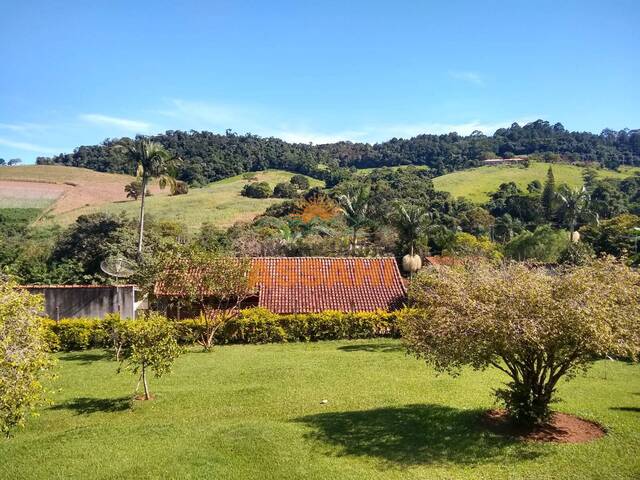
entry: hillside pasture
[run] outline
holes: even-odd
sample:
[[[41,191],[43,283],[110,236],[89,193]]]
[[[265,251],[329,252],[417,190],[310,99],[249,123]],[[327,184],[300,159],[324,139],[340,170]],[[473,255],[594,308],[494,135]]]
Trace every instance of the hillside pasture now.
[[[556,185],[566,184],[572,187],[580,187],[583,183],[583,175],[585,168],[567,164],[551,164],[534,162],[527,168],[515,165],[486,166],[455,172],[434,178],[433,182],[436,189],[449,192],[455,197],[464,197],[476,203],[485,203],[489,198],[489,193],[497,190],[500,184],[508,182],[515,182],[521,189],[526,190],[527,185],[534,180],[544,183],[550,165],[553,169]],[[621,179],[632,175],[640,169],[636,168],[629,168],[619,171],[601,169],[597,170],[599,178],[616,178]]]
[[[124,186],[133,180],[132,176],[116,174],[103,173],[81,168],[60,166],[32,165],[0,168],[0,206],[7,208],[46,208],[45,214],[52,217],[65,214],[72,216],[73,212],[84,207],[98,207],[104,204],[125,199]],[[158,187],[152,186],[151,190],[156,191]]]
[[[256,216],[264,212],[267,207],[283,200],[278,198],[258,199],[244,197],[239,193],[248,182],[241,174],[208,185],[202,188],[192,188],[187,195],[168,196],[166,192],[162,194],[153,193],[146,201],[146,213],[158,221],[169,220],[185,224],[192,231],[198,230],[203,222],[210,222],[220,227],[228,227],[237,222],[250,221]],[[90,205],[71,211],[55,215],[51,219],[64,225],[73,222],[78,215],[101,211],[117,214],[122,212],[132,217],[139,215],[140,201],[121,200],[114,202]],[[262,172],[255,172],[255,181],[267,182],[273,187],[280,182],[288,182],[293,173],[279,170],[270,170]],[[323,185],[321,181],[309,178],[311,187]],[[124,197],[123,191],[120,198]]]

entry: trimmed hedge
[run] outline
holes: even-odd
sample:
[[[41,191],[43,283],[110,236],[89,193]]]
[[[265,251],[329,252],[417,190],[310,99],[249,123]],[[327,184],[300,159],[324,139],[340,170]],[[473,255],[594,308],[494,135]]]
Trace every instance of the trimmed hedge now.
[[[241,311],[238,317],[226,324],[216,335],[216,344],[247,344],[348,339],[358,339],[378,337],[399,337],[398,321],[405,311],[345,313],[333,311],[319,313],[288,315],[278,315],[261,308],[252,308]],[[58,322],[48,319],[43,320],[47,329],[51,349],[68,351],[107,347],[111,345],[106,321],[87,318],[79,319],[63,319]],[[192,345],[201,334],[203,326],[201,319],[186,319],[175,322],[179,343]]]

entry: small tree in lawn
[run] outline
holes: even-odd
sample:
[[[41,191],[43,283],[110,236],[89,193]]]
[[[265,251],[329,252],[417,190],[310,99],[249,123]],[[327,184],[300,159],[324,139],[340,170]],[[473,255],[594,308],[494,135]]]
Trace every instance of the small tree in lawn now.
[[[504,388],[497,391],[497,396],[506,406],[508,412],[516,422],[526,426],[532,426],[546,422],[550,416],[550,405],[554,400],[560,378],[570,378],[589,367],[595,356],[614,354],[636,358],[640,352],[640,273],[610,259],[601,259],[582,266],[568,268],[551,274],[544,270],[514,263],[497,267],[476,261],[462,268],[442,269],[436,274],[425,272],[413,282],[410,294],[417,311],[408,314],[403,326],[403,336],[409,351],[424,359],[438,370],[456,373],[464,364],[479,370],[493,365],[511,378]]]
[[[160,315],[153,313],[148,317],[142,320],[130,321],[127,328],[127,343],[123,360],[127,360],[127,368],[139,376],[134,395],[137,394],[140,384],[143,383],[144,393],[144,400],[150,400],[151,396],[148,384],[148,374],[153,373],[156,378],[170,372],[174,361],[180,355],[181,350],[177,343],[175,329],[172,323]]]
[[[250,260],[219,255],[193,247],[172,255],[160,270],[157,277],[157,289],[168,295],[180,298],[199,309],[202,323],[201,334],[197,341],[207,351],[213,346],[216,332],[228,322],[238,315],[242,303],[252,292],[249,282]]]
[[[48,353],[45,332],[38,314],[42,309],[42,297],[31,295],[25,290],[16,288],[16,284],[0,275],[0,431],[8,437],[14,428],[23,426],[29,413],[34,411],[37,406],[44,401],[44,389],[41,383],[42,378],[52,366],[52,361]]]

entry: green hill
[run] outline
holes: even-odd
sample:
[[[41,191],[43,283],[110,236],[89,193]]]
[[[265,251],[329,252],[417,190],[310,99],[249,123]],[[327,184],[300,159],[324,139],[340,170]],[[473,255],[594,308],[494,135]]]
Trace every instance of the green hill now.
[[[464,197],[474,202],[482,203],[488,200],[488,194],[498,189],[499,185],[506,182],[515,182],[520,188],[525,189],[530,182],[536,179],[544,183],[550,164],[533,162],[528,168],[517,166],[486,166],[455,172],[434,178],[433,182],[436,189],[449,192],[455,197]],[[556,185],[565,183],[573,187],[579,186],[583,184],[582,175],[586,168],[567,164],[552,164]],[[624,178],[640,170],[636,168],[629,168],[620,172],[606,169],[598,169],[599,178]]]
[[[278,198],[262,199],[247,198],[240,195],[241,189],[249,182],[240,175],[212,183],[203,188],[191,189],[187,195],[168,196],[166,192],[156,193],[146,199],[146,212],[157,220],[170,220],[183,223],[193,230],[198,229],[203,222],[211,222],[221,227],[227,227],[239,221],[249,221],[262,212],[269,206],[283,200]],[[122,196],[123,200],[84,207],[57,215],[48,216],[46,220],[66,224],[73,222],[80,215],[100,211],[110,212],[116,214],[123,212],[135,218],[139,213],[140,201],[125,200],[124,190]],[[257,180],[268,182],[272,187],[279,182],[288,182],[293,174],[282,170],[270,170],[255,173]],[[323,182],[309,178],[310,186],[320,186]]]

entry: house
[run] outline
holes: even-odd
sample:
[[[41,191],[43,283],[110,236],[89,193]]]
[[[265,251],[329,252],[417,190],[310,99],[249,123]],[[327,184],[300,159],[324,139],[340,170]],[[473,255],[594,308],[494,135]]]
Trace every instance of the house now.
[[[107,314],[114,313],[119,313],[122,318],[135,318],[135,312],[139,305],[135,300],[136,287],[132,285],[120,285],[116,286],[102,285],[24,285],[20,286],[33,294],[43,295],[45,312],[48,317],[57,320],[64,318],[77,318],[81,317],[102,318]]]
[[[377,258],[286,257],[260,257],[251,259],[249,282],[254,293],[242,307],[259,306],[278,314],[312,313],[333,310],[347,312],[360,312],[382,310],[393,310],[402,306],[406,298],[406,290],[396,261],[393,257]],[[154,294],[161,299],[180,298],[180,292],[170,292],[160,284],[156,284]]]
[[[510,165],[519,164],[527,160],[526,158],[518,157],[512,158],[494,158],[483,160],[483,165],[487,166],[498,165]]]

